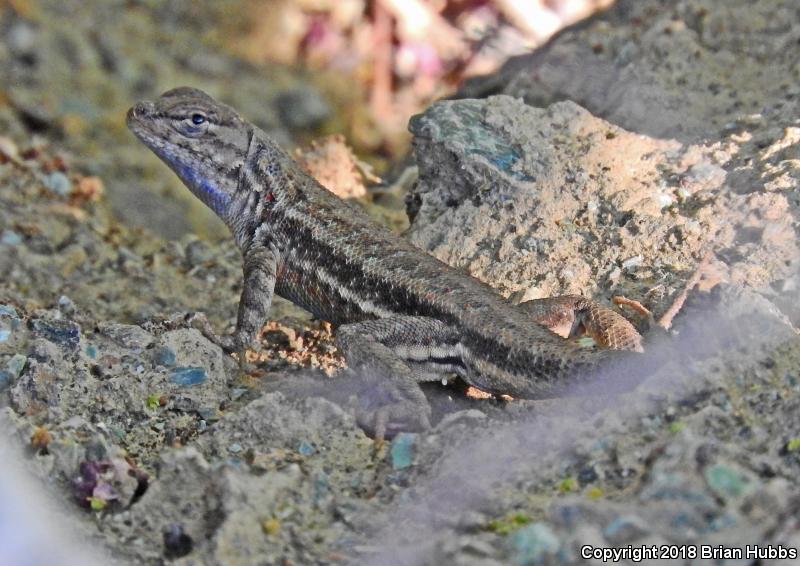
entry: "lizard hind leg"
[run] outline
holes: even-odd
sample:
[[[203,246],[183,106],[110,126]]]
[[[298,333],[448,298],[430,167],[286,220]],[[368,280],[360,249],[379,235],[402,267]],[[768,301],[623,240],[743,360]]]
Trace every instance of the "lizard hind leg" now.
[[[643,351],[642,336],[630,322],[620,314],[588,298],[577,295],[566,295],[555,297],[536,299],[518,304],[533,320],[565,338],[573,339],[587,334],[602,348],[614,350],[629,350],[639,352]]]
[[[438,366],[442,373],[451,371],[460,364],[457,353],[458,336],[446,325],[437,319],[411,316],[396,316],[343,325],[337,329],[336,344],[343,352],[349,367],[365,380],[366,386],[359,392],[355,407],[358,423],[378,440],[401,431],[429,429],[431,409],[419,383],[430,380]]]

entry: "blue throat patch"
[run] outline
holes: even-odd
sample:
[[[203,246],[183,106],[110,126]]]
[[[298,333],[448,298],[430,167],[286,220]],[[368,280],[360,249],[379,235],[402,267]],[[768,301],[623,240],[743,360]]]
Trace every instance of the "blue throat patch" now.
[[[223,216],[231,200],[231,196],[219,189],[209,178],[199,175],[197,171],[189,166],[178,166],[178,172],[179,176],[194,188],[198,197],[218,215]]]

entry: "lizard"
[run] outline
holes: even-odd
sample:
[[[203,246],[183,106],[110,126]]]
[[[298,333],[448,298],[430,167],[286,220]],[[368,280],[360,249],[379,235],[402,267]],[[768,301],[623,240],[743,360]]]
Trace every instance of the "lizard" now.
[[[183,86],[163,93],[156,101],[138,101],[127,113],[126,121],[130,131],[172,169],[194,195],[214,211],[228,227],[243,256],[243,284],[235,329],[231,335],[216,335],[205,317],[201,326],[207,337],[243,363],[244,354],[267,319],[274,293],[279,295],[335,326],[335,342],[349,366],[393,383],[383,406],[362,408],[358,421],[378,438],[392,431],[430,427],[430,407],[418,383],[453,373],[484,392],[532,399],[562,396],[574,382],[596,380],[606,367],[606,375],[628,373],[627,363],[642,352],[642,337],[624,316],[577,294],[512,305],[490,286],[444,263],[371,219],[366,213],[334,195],[308,174],[270,137],[231,108],[198,89]],[[589,349],[567,338],[589,332],[604,349]]]

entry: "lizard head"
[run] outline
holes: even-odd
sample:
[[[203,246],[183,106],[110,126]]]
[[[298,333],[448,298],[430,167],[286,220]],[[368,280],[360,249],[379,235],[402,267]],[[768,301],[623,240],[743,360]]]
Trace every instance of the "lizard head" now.
[[[232,198],[238,186],[240,172],[249,147],[252,127],[231,108],[216,101],[201,90],[188,87],[181,87],[165,92],[154,102],[146,101],[138,102],[127,113],[127,127],[179,176],[195,195],[219,215],[224,218]]]

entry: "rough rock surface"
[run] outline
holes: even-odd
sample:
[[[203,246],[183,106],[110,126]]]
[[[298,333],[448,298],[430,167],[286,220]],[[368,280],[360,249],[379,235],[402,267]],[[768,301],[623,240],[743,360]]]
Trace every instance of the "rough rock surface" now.
[[[0,497],[0,539],[44,537],[41,549],[53,544],[38,498],[56,502],[80,541],[102,555],[101,564],[519,564],[580,564],[581,546],[692,544],[796,548],[800,462],[800,339],[789,321],[796,321],[797,112],[792,109],[798,67],[787,46],[800,25],[793,2],[622,2],[610,13],[560,37],[534,60],[552,72],[570,48],[601,59],[625,47],[619,69],[667,92],[619,99],[645,108],[613,114],[574,92],[575,103],[543,100],[539,109],[508,97],[440,103],[413,122],[420,178],[411,203],[415,216],[411,237],[436,254],[523,298],[576,290],[601,297],[622,292],[661,313],[686,280],[708,243],[717,255],[701,291],[691,295],[665,344],[670,362],[632,394],[537,401],[465,400],[461,390],[432,383],[427,390],[438,409],[435,427],[424,434],[402,434],[380,449],[360,431],[340,398],[346,379],[302,366],[333,367],[329,335],[284,302],[277,301],[253,374],[241,375],[235,363],[186,324],[183,313],[203,309],[220,331],[232,324],[240,285],[239,256],[232,246],[189,237],[174,243],[112,220],[109,200],[83,189],[91,169],[68,158],[79,132],[43,129],[37,142],[19,99],[2,117],[6,124],[0,146],[0,445],[14,439],[23,475],[42,480],[17,523],[2,522],[7,500]],[[685,110],[684,128],[673,132],[637,127],[636,115],[666,126],[678,124],[661,113],[675,103]],[[730,105],[704,99],[700,79],[730,86]],[[778,83],[740,80],[718,62],[732,52],[745,77],[784,77]],[[683,65],[673,64],[699,36],[715,48]],[[21,48],[36,49],[16,19],[0,26]],[[193,14],[162,7],[165,26]],[[504,72],[492,84],[502,90],[523,83]],[[120,177],[104,176],[109,194],[119,189]],[[137,2],[139,19],[155,4]],[[0,58],[15,44],[4,35]],[[763,564],[790,564],[776,555]]]
[[[461,267],[504,292],[527,299],[582,292],[600,297],[619,294],[638,299],[660,315],[694,271],[699,259],[710,249],[719,257],[710,266],[716,280],[758,289],[794,275],[798,256],[796,229],[799,208],[789,189],[800,167],[783,158],[780,185],[761,182],[742,192],[730,183],[740,171],[738,156],[745,136],[699,146],[634,134],[592,115],[572,102],[557,103],[540,110],[506,95],[482,100],[441,101],[411,121],[419,179],[408,200],[414,220],[409,238],[447,263]],[[749,162],[750,175],[766,177],[776,164],[768,159],[786,146],[800,142],[800,129],[788,127],[784,137],[759,149]]]
[[[543,107],[560,100],[573,100],[594,114],[626,129],[658,138],[675,138],[685,141],[724,139],[737,131],[759,128],[761,141],[782,137],[780,125],[790,123],[800,107],[800,68],[796,57],[800,5],[782,0],[713,0],[655,1],[620,0],[613,9],[562,33],[536,53],[513,58],[493,77],[473,79],[459,94],[468,98],[502,93],[521,98],[533,106]]]

